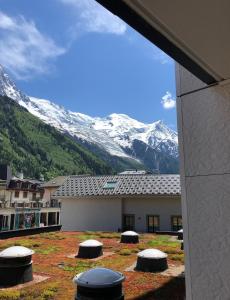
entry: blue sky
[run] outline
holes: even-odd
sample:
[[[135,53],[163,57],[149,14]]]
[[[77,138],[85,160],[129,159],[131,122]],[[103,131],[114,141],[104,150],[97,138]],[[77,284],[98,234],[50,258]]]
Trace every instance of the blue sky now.
[[[25,0],[0,0],[0,63],[8,70],[19,87],[27,94],[35,97],[48,99],[62,105],[71,110],[95,116],[105,116],[111,113],[124,113],[141,121],[150,123],[156,120],[161,119],[172,128],[176,128],[175,90],[174,63],[170,58],[115,16],[108,12],[93,0],[41,0],[37,1]]]

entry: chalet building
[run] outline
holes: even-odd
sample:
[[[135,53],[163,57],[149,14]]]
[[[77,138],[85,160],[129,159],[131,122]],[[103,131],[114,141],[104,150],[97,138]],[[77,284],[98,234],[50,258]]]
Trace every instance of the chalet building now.
[[[146,174],[143,172],[130,172],[130,171],[118,175],[104,176],[70,176],[66,180],[56,191],[52,196],[62,202],[61,221],[63,230],[81,231],[90,230],[108,231],[133,230],[140,232],[171,231],[176,231],[182,228],[181,205],[180,178],[179,175],[160,175]]]
[[[12,231],[26,229],[38,228],[52,226],[60,224],[60,204],[57,200],[53,200],[49,192],[41,181],[14,177],[11,174],[10,168],[5,166],[0,166],[0,232],[12,230]]]

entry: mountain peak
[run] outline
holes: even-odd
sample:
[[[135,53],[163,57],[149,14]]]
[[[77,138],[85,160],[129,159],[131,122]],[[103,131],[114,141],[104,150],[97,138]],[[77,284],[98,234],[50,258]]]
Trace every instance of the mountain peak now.
[[[11,98],[27,109],[31,113],[39,118],[44,122],[54,127],[60,131],[85,144],[93,145],[112,156],[124,159],[134,160],[139,163],[143,161],[143,157],[157,150],[167,157],[178,158],[178,150],[177,133],[171,129],[161,120],[148,124],[136,120],[126,114],[118,113],[113,113],[105,117],[93,117],[77,112],[70,111],[63,107],[49,100],[36,98],[27,96],[17,88],[15,84],[11,79],[2,66],[0,66],[0,95],[7,96]],[[152,153],[150,157],[152,161],[157,158]]]
[[[0,65],[0,95],[9,97],[19,103],[20,103],[20,101],[24,102],[28,102],[29,100],[29,98],[17,88],[14,82],[13,82],[8,74],[2,65]]]

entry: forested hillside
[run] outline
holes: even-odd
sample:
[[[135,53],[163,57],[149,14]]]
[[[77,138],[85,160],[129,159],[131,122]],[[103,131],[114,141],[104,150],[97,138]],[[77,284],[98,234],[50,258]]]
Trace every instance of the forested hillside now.
[[[0,96],[0,163],[6,163],[10,164],[14,172],[23,171],[24,175],[28,177],[39,178],[42,174],[46,180],[57,175],[90,173],[91,174],[107,174],[112,172],[112,168],[94,154],[67,136],[61,133],[54,128],[44,123],[30,113],[14,101],[9,98],[4,96]]]

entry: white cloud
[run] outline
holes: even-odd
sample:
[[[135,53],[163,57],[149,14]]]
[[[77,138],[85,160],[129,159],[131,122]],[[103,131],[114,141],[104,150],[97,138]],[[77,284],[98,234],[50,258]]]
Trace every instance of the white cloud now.
[[[171,64],[173,61],[169,56],[157,47],[154,44],[153,51],[153,59],[160,62],[162,64]]]
[[[162,97],[161,104],[162,104],[164,109],[170,109],[175,108],[176,104],[176,101],[172,95],[168,90],[165,95]]]
[[[15,18],[9,16],[0,11],[0,37],[1,41],[0,46],[0,63],[14,74],[18,79],[27,79],[32,77],[37,74],[49,73],[52,68],[50,61],[65,53],[65,49],[56,45],[54,41],[40,32],[32,21],[28,21],[22,16]]]
[[[93,0],[59,0],[65,4],[71,6],[76,14],[76,23],[72,31],[76,31],[74,35],[78,35],[82,32],[111,33],[109,34],[123,35],[127,29],[127,25],[120,19],[107,10],[102,6]]]

